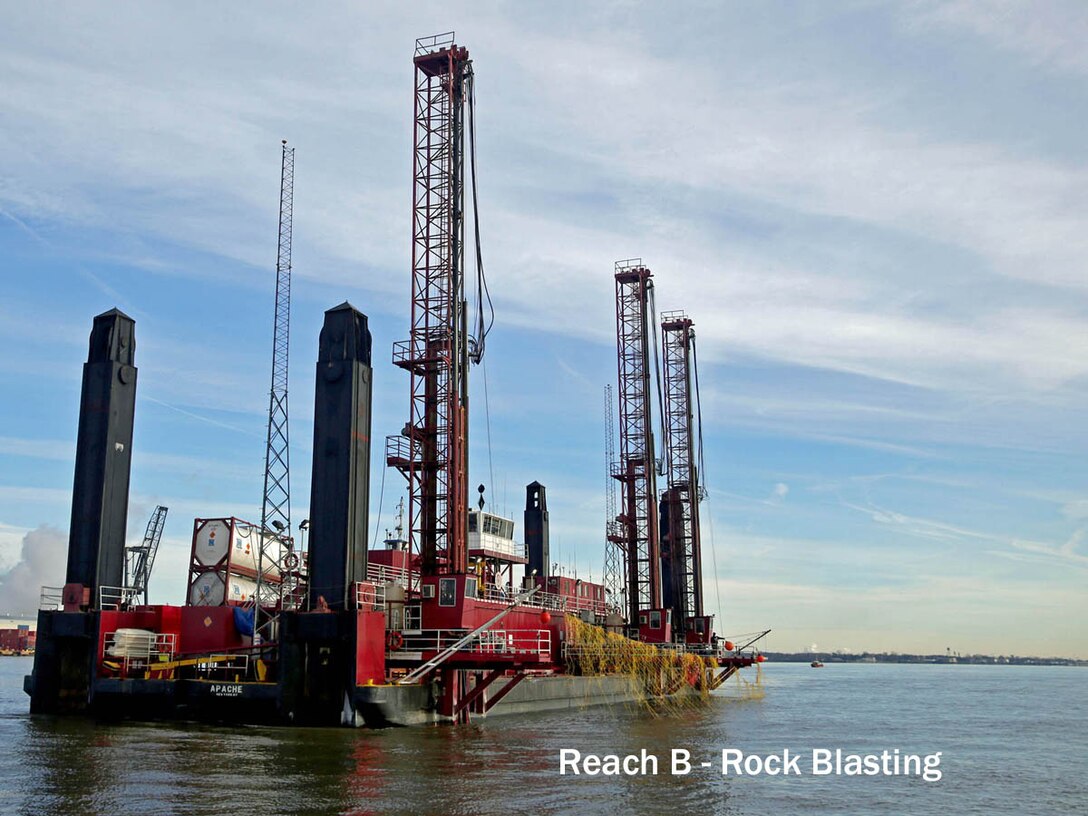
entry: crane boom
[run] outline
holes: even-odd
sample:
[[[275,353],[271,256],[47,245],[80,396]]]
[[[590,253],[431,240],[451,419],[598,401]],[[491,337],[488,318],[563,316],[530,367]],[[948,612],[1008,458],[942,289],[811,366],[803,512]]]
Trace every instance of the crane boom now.
[[[125,586],[130,598],[142,597],[143,604],[148,604],[148,584],[165,524],[168,508],[160,505],[156,507],[149,521],[143,538],[140,544],[126,547],[125,576]]]

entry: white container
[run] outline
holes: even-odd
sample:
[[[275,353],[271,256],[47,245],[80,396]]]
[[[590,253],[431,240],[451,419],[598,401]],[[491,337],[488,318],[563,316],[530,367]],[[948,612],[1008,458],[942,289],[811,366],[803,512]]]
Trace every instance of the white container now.
[[[284,545],[277,537],[261,535],[257,526],[236,518],[197,520],[194,526],[192,557],[194,565],[209,567],[219,566],[257,573],[261,545],[268,547],[262,566],[266,577],[279,578],[279,571],[276,565],[281,559],[284,552]]]
[[[198,576],[191,587],[189,601],[191,606],[219,606],[229,603],[242,604],[251,601],[257,589],[257,583],[251,579],[234,574],[218,571],[207,571]]]

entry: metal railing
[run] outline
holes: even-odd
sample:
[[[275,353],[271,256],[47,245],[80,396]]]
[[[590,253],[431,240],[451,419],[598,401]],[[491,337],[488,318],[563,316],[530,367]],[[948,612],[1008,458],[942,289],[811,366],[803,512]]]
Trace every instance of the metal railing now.
[[[60,611],[63,607],[63,587],[42,586],[40,592],[39,610]]]
[[[145,671],[154,669],[157,662],[162,663],[169,662],[175,656],[177,647],[177,635],[172,633],[160,633],[122,630],[123,634],[117,632],[109,633],[104,640],[104,659],[116,661],[123,677],[134,670]]]
[[[724,657],[730,654],[720,642],[716,645],[704,643],[650,643],[649,644],[671,652],[696,654],[705,657]]]
[[[209,655],[207,662],[196,663],[195,672],[198,677],[206,679],[235,679],[246,676],[249,670],[250,654],[240,654],[236,653],[226,654],[217,653]]]
[[[386,457],[388,462],[407,462],[411,461],[412,455],[412,445],[411,441],[407,436],[401,435],[391,435],[386,437]]]
[[[443,47],[448,47],[454,43],[455,35],[453,31],[416,39],[416,43],[415,56],[421,56],[436,51]]]
[[[354,585],[354,596],[355,608],[362,609],[385,606],[385,586],[381,584],[375,585],[368,582],[356,582]]]
[[[606,614],[606,603],[602,600],[567,596],[545,592],[537,592],[534,596],[521,602],[521,605],[555,611],[566,612],[574,612],[589,611],[602,616]],[[517,593],[509,589],[495,585],[488,585],[477,590],[477,599],[489,602],[507,604],[513,601]]]
[[[469,643],[458,649],[458,653],[473,654],[491,654],[547,656],[551,654],[551,642],[550,631],[546,629],[502,630],[490,629],[481,633]],[[449,648],[465,637],[467,630],[424,630],[416,634],[409,634],[403,637],[402,650],[417,652],[440,652]]]
[[[136,604],[142,596],[142,589],[135,587],[117,587],[101,586],[99,590],[99,608],[103,610],[118,610]]]
[[[378,564],[369,563],[367,571],[368,580],[377,583],[387,583],[391,582],[399,584],[405,587],[409,587],[411,572],[406,568],[401,568]]]
[[[406,605],[404,611],[404,630],[410,632],[416,632],[421,631],[422,621],[422,607],[418,604]]]

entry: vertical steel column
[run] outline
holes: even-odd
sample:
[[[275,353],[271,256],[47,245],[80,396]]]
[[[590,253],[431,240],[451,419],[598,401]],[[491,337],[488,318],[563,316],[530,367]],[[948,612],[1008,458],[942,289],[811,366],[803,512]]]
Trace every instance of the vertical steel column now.
[[[411,374],[410,418],[401,436],[387,439],[387,463],[400,469],[409,481],[409,537],[412,548],[420,554],[423,575],[465,572],[466,567],[467,491],[468,344],[463,275],[463,119],[465,78],[472,73],[467,49],[455,45],[452,33],[416,41],[411,337],[394,345],[393,362]]]
[[[699,521],[700,492],[694,432],[693,377],[693,350],[695,335],[692,320],[681,311],[662,314],[662,334],[664,365],[665,458],[668,487],[662,497],[662,558],[666,562],[670,586],[666,590],[666,604],[673,609],[673,623],[678,636],[687,631],[689,617],[703,615]]]
[[[617,262],[615,268],[617,319],[620,457],[613,474],[622,484],[622,513],[619,520],[623,526],[628,563],[628,590],[629,625],[638,625],[639,610],[661,608],[661,571],[657,515],[654,446],[651,421],[650,331],[655,330],[648,324],[649,301],[653,287],[650,270],[643,266],[639,258]]]
[[[526,502],[523,516],[524,528],[524,539],[528,560],[525,569],[526,576],[538,575],[544,579],[550,574],[549,521],[545,486],[535,481],[526,487]]]
[[[308,565],[309,575],[308,608],[317,608],[322,596],[330,609],[340,610],[353,608],[353,584],[367,578],[370,475],[370,450],[372,397],[371,338],[367,317],[346,302],[326,312],[320,336],[316,374]]]
[[[98,590],[102,587],[120,587],[124,576],[126,531],[137,374],[134,362],[135,345],[134,321],[115,308],[94,318],[87,361],[84,365],[77,441],[66,583],[79,584],[91,591],[91,605],[98,607]]]

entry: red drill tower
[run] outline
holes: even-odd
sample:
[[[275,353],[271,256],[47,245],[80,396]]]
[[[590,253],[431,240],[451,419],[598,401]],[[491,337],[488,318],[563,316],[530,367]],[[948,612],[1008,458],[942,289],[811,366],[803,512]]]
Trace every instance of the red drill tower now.
[[[411,374],[410,418],[401,435],[387,440],[387,462],[404,472],[409,486],[409,532],[412,549],[419,554],[422,576],[466,572],[467,501],[467,418],[469,353],[463,268],[463,205],[464,103],[473,72],[467,49],[455,45],[452,33],[417,40],[415,55],[415,94],[411,338],[394,344],[393,362]]]
[[[693,376],[695,369],[695,336],[692,320],[682,312],[669,312],[662,315],[662,332],[664,367],[664,413],[667,486],[661,498],[661,547],[663,574],[663,604],[672,610],[674,634],[682,638],[691,627],[692,618],[702,618],[703,612],[699,523],[699,502],[702,498],[697,463],[697,445],[694,431]]]
[[[613,469],[613,476],[621,482],[622,494],[619,521],[627,562],[626,588],[629,626],[639,626],[639,612],[661,608],[661,570],[657,511],[654,448],[651,420],[650,332],[654,330],[649,319],[653,289],[650,270],[643,266],[640,258],[616,262],[615,270],[617,321],[620,457]]]

